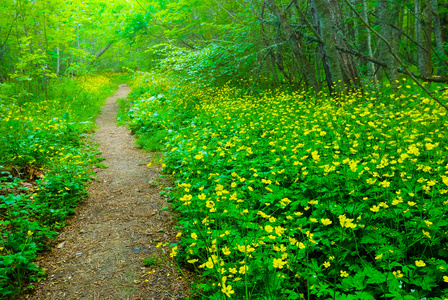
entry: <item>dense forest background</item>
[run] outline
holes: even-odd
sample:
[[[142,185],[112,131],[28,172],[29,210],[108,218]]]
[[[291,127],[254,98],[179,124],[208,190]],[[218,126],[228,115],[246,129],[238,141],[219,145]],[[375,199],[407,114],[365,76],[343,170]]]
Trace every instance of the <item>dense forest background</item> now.
[[[196,81],[208,85],[243,79],[252,79],[252,87],[262,83],[270,86],[289,85],[293,87],[305,84],[317,92],[322,90],[339,91],[346,87],[359,88],[366,84],[375,86],[377,82],[397,88],[399,75],[414,76],[423,82],[447,83],[446,41],[448,37],[448,1],[426,0],[405,1],[327,0],[293,1],[264,0],[227,1],[221,0],[189,0],[167,1],[130,0],[104,1],[99,0],[77,1],[4,0],[0,5],[0,94],[20,98],[30,94],[44,94],[51,81],[60,77],[81,75],[93,70],[151,69],[156,68],[177,73],[184,80]]]

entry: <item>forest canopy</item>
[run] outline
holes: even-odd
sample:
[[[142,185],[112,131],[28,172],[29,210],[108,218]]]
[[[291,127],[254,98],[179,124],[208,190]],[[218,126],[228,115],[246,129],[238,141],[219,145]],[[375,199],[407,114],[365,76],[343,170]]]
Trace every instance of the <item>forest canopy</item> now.
[[[329,0],[292,1],[264,0],[225,1],[221,0],[179,0],[175,1],[131,0],[104,1],[98,0],[74,1],[6,0],[0,4],[0,81],[16,82],[23,88],[23,81],[27,82],[27,93],[43,91],[52,77],[80,75],[93,70],[151,69],[170,70],[188,79],[206,84],[222,83],[243,78],[272,86],[286,84],[296,87],[303,83],[317,92],[323,89],[339,91],[346,87],[360,87],[365,83],[377,82],[389,84],[396,89],[399,75],[415,77],[422,82],[447,83],[446,40],[448,36],[448,5],[446,1],[428,0],[403,1]]]

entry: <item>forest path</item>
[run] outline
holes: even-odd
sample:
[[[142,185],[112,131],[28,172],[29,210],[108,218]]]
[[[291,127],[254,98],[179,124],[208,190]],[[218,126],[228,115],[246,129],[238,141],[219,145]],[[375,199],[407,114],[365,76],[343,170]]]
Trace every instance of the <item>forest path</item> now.
[[[166,200],[159,195],[160,189],[154,182],[158,181],[160,166],[148,168],[146,165],[154,154],[142,152],[134,147],[134,139],[125,126],[116,127],[116,117],[118,110],[117,99],[126,97],[131,90],[127,85],[122,84],[115,95],[108,98],[97,121],[98,128],[94,138],[99,145],[108,168],[95,170],[98,180],[93,182],[89,188],[90,195],[77,209],[77,214],[68,220],[68,225],[61,232],[51,251],[42,257],[39,264],[47,269],[47,279],[39,283],[35,293],[28,295],[21,295],[23,299],[184,299],[183,291],[188,290],[184,279],[178,279],[176,267],[167,259],[156,266],[144,267],[143,260],[157,253],[158,257],[169,257],[168,251],[164,252],[162,248],[157,248],[158,243],[175,242],[174,219],[168,211],[159,209],[168,206]]]

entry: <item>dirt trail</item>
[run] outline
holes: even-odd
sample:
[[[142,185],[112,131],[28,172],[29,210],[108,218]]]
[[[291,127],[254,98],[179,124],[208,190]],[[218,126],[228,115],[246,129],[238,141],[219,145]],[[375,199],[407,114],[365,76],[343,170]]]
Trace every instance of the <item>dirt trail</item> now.
[[[23,299],[181,299],[186,296],[181,292],[188,289],[184,279],[179,279],[175,268],[167,262],[157,266],[144,267],[143,258],[151,257],[155,252],[161,257],[162,249],[156,247],[159,242],[174,242],[176,233],[173,228],[174,222],[169,212],[160,209],[167,206],[166,200],[159,195],[159,188],[151,180],[158,181],[158,172],[157,167],[148,168],[146,164],[151,160],[151,154],[144,153],[134,147],[134,139],[126,127],[116,127],[117,99],[126,97],[131,89],[126,85],[120,85],[116,94],[108,99],[97,121],[99,128],[95,135],[95,141],[99,142],[102,155],[106,159],[103,163],[109,167],[105,169],[97,169],[98,181],[93,182],[89,188],[90,196],[78,207],[76,215],[69,220],[69,224],[60,234],[52,250],[43,256],[39,264],[47,269],[48,278],[38,285],[36,292],[30,295],[23,295]]]

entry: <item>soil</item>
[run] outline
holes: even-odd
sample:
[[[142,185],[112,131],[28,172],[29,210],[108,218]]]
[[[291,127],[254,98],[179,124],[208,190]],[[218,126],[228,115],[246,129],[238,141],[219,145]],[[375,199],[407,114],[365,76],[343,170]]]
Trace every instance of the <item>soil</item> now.
[[[159,177],[161,166],[153,163],[151,167],[147,167],[148,163],[155,159],[155,153],[145,153],[135,147],[134,138],[125,126],[116,127],[116,117],[118,109],[117,99],[126,97],[131,89],[126,85],[120,85],[116,94],[108,99],[97,121],[98,128],[93,139],[99,143],[106,168],[96,168],[97,178],[88,189],[90,195],[77,209],[77,213],[67,221],[68,225],[61,232],[50,251],[45,252],[37,263],[46,269],[47,278],[39,283],[32,294],[23,295],[18,299],[182,299],[186,298],[189,287],[183,274],[179,274],[178,269],[170,257],[168,247],[156,247],[160,243],[176,243],[175,217],[166,208],[168,204],[165,198],[160,195],[161,183]],[[155,256],[155,263],[145,267],[143,260]],[[188,272],[183,270],[184,274],[188,277]]]

